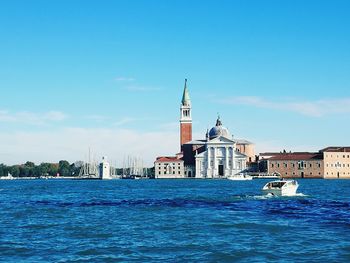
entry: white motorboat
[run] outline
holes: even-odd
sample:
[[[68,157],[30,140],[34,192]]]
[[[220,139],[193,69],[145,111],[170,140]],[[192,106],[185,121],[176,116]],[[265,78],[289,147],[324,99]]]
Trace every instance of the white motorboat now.
[[[297,190],[299,186],[297,181],[293,180],[275,180],[277,181],[272,181],[267,183],[262,189],[263,192],[267,194],[277,195],[284,196],[282,195],[286,196],[295,195]]]
[[[253,178],[252,176],[245,174],[238,174],[236,175],[227,177],[228,180],[252,180]]]

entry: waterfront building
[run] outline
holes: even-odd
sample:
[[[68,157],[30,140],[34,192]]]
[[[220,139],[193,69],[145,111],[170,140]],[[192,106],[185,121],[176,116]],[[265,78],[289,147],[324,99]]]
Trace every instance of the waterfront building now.
[[[219,116],[216,122],[216,125],[206,133],[205,139],[192,140],[192,107],[187,85],[186,79],[180,107],[180,152],[176,156],[168,157],[158,157],[155,163],[155,174],[156,178],[176,178],[180,177],[187,178],[223,178],[247,171],[247,162],[251,162],[255,159],[254,144],[246,140],[241,140],[233,138],[227,128],[223,126]],[[182,167],[182,170],[175,170],[171,168],[174,167]]]
[[[158,157],[155,162],[155,178],[159,179],[164,178],[162,179],[169,178],[183,178],[184,176],[184,161],[176,157]]]
[[[219,116],[216,122],[216,125],[206,133],[206,140],[197,140],[186,143],[184,147],[184,153],[185,166],[195,168],[194,173],[194,177],[199,178],[225,178],[246,171],[246,162],[247,156],[237,150],[236,143],[230,134],[229,130],[223,126]]]
[[[284,178],[323,178],[323,157],[322,153],[297,152],[289,153],[285,152],[283,153],[278,153],[271,157],[267,159],[268,174],[278,174]]]
[[[112,179],[111,172],[111,168],[109,162],[108,162],[106,157],[104,157],[103,156],[102,161],[99,165],[99,175],[100,179],[105,180]]]
[[[323,153],[324,169],[324,178],[330,178],[328,179],[337,178],[341,179],[344,178],[350,178],[350,147],[337,147],[331,146],[321,150],[319,151]]]
[[[331,146],[326,148],[322,149],[317,152],[295,152],[265,153],[261,153],[259,156],[259,168],[266,168],[266,170],[259,170],[264,172],[265,171],[269,174],[279,173],[283,178],[310,178],[341,179],[350,178],[350,147],[337,147]]]

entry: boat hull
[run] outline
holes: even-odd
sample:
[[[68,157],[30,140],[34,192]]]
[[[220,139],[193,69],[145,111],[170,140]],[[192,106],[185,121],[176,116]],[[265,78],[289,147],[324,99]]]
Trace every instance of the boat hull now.
[[[281,196],[291,196],[295,195],[298,188],[297,184],[296,186],[291,186],[287,188],[283,189],[265,189],[261,190],[266,194],[269,194]]]
[[[299,185],[296,180],[279,180],[275,181],[272,181],[267,183],[262,189],[263,192],[267,194],[277,195],[286,196],[290,196],[295,195]]]
[[[252,180],[253,178],[249,176],[250,177],[242,177],[239,176],[235,177],[230,177],[226,178],[229,180],[240,181]]]

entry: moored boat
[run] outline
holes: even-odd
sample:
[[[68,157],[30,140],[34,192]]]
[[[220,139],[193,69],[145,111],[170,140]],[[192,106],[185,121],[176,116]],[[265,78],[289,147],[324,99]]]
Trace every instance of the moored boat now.
[[[227,177],[228,180],[252,180],[253,178],[252,176],[245,174],[238,174],[236,175]]]

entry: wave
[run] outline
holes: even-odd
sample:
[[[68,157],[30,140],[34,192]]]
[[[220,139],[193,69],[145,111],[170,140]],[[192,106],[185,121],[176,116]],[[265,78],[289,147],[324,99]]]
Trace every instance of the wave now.
[[[237,199],[243,200],[245,199],[250,200],[248,199],[263,200],[274,198],[274,199],[279,198],[297,197],[308,197],[310,196],[302,193],[297,193],[293,195],[286,195],[282,196],[278,195],[274,195],[270,193],[266,193],[268,194],[254,195],[241,195],[235,196],[232,198]]]

